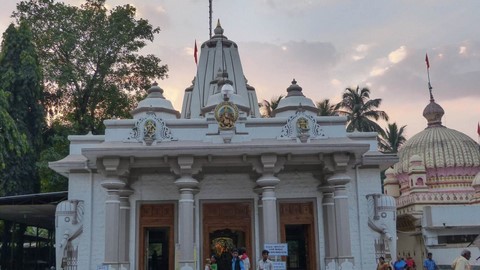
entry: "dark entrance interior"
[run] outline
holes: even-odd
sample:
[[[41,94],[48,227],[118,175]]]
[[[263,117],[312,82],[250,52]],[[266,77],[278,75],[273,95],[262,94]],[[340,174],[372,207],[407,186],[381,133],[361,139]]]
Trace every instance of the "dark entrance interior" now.
[[[173,204],[142,204],[140,208],[139,249],[139,264],[137,269],[142,270],[174,270],[174,234],[174,218],[175,208]]]
[[[308,225],[302,224],[300,225],[286,225],[285,228],[286,241],[288,244],[288,252],[289,256],[287,258],[287,269],[294,270],[306,270],[308,263],[307,264],[308,256],[307,252],[308,242],[307,234],[308,232]]]
[[[316,265],[315,235],[314,231],[315,223],[313,202],[281,202],[280,207],[281,241],[288,243],[288,250],[289,256],[285,258],[288,270],[317,270]]]
[[[252,207],[250,202],[244,202],[226,203],[223,202],[219,203],[202,203],[203,225],[203,263],[205,262],[205,258],[209,258],[213,254],[218,258],[217,261],[218,270],[231,270],[231,249],[236,248],[245,247],[248,255],[252,254],[251,249],[252,245],[251,238],[251,212]],[[205,269],[203,264],[200,269]],[[250,261],[254,260],[251,256]]]
[[[161,270],[169,268],[169,252],[170,252],[168,243],[169,237],[169,228],[145,228],[146,241],[145,246],[146,250],[145,255],[146,256],[145,260],[147,264],[146,270]]]
[[[232,258],[231,253],[232,249],[245,246],[245,232],[241,231],[233,231],[229,229],[224,229],[215,231],[209,234],[209,237],[211,245],[211,254],[215,254],[217,258],[217,262],[218,270],[227,270],[231,269],[231,264]]]

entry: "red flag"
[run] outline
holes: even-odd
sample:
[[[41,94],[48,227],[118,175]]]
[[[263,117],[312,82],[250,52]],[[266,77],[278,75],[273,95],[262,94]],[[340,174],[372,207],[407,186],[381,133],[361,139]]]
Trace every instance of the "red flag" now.
[[[198,51],[196,40],[195,39],[194,52],[194,56],[195,64],[198,64],[198,59],[197,55]]]
[[[479,137],[480,135],[480,123],[477,123],[477,133]]]
[[[429,62],[428,55],[429,54],[426,54],[425,60],[427,68],[428,70],[430,66]]]

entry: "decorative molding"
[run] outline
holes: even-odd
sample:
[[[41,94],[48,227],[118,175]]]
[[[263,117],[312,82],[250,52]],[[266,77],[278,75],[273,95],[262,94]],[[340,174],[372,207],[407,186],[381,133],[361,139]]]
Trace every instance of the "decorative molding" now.
[[[297,140],[301,142],[306,142],[310,139],[326,139],[328,138],[322,128],[317,122],[314,116],[306,114],[304,110],[297,110],[297,112],[293,115],[288,118],[287,123],[283,127],[279,136],[278,139],[293,139]]]
[[[167,127],[165,122],[160,118],[157,117],[155,113],[150,111],[146,113],[146,116],[139,119],[135,122],[135,126],[130,133],[130,135],[127,139],[127,142],[130,141],[142,142],[145,145],[155,145],[160,142],[165,141],[176,141],[177,139],[172,136],[171,130]]]

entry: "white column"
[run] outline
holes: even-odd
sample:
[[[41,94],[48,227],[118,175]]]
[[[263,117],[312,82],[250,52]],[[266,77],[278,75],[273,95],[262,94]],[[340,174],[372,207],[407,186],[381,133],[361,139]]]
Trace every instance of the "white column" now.
[[[105,256],[104,263],[109,264],[119,264],[119,237],[120,229],[119,225],[120,217],[120,200],[119,191],[125,184],[119,180],[115,180],[112,178],[110,178],[108,183],[102,183],[102,186],[107,189],[107,197],[105,203]]]
[[[351,178],[344,173],[337,172],[332,176],[327,179],[329,184],[333,185],[334,189],[334,195],[333,199],[334,201],[335,217],[336,231],[337,253],[339,265],[341,266],[343,262],[348,261],[353,263],[353,259],[351,249],[350,227],[349,218],[348,195],[346,188],[346,184],[350,182]]]
[[[179,268],[183,270],[189,270],[193,269],[195,261],[194,254],[195,237],[194,233],[195,229],[194,210],[194,194],[197,190],[198,186],[198,181],[192,177],[193,172],[198,171],[192,168],[194,163],[193,157],[189,156],[183,156],[178,158],[178,167],[173,169],[181,176],[174,182],[178,188],[180,193],[178,215],[178,243],[179,249],[176,251],[179,252]]]
[[[263,236],[263,244],[267,243],[278,243],[278,220],[277,205],[276,201],[275,186],[281,181],[272,174],[265,174],[256,181],[259,186],[262,187],[262,195],[261,200],[262,200]]]
[[[105,204],[105,244],[104,265],[108,265],[111,270],[121,269],[122,267],[120,251],[120,245],[125,245],[125,237],[120,235],[122,234],[120,223],[124,221],[121,220],[120,201],[120,192],[126,185],[126,176],[128,172],[128,167],[127,163],[119,158],[112,157],[110,158],[104,158],[100,164],[99,162],[99,169],[105,176],[101,183],[102,187],[106,189],[107,192]]]
[[[129,235],[130,231],[130,208],[129,195],[133,194],[133,190],[127,189],[123,189],[119,191],[120,208],[119,225],[119,261],[122,263],[129,263],[129,255],[130,239]]]
[[[328,186],[324,186],[319,188],[323,195],[322,203],[324,231],[325,247],[325,260],[327,264],[332,260],[330,259],[337,257],[336,229],[335,216],[334,191],[333,187]]]

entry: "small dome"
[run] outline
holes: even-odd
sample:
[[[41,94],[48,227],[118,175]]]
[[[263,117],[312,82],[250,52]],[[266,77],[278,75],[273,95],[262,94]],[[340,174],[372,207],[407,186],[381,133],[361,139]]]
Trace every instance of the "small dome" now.
[[[428,127],[441,126],[442,122],[442,118],[444,114],[445,113],[443,109],[439,104],[435,103],[434,99],[432,98],[429,103],[425,108],[423,112],[423,116],[427,119],[428,125]]]
[[[159,113],[159,116],[163,118],[178,118],[181,114],[173,108],[172,103],[163,96],[163,89],[159,87],[156,82],[147,90],[148,95],[145,99],[139,102],[137,107],[131,113],[134,118],[139,118],[145,114],[150,111]]]
[[[295,79],[293,79],[292,83],[287,89],[287,95],[285,98],[281,99],[276,109],[272,113],[275,117],[276,115],[281,116],[285,116],[290,114],[290,112],[296,112],[300,107],[306,111],[310,111],[316,115],[318,114],[318,109],[310,98],[305,97],[302,92],[302,87],[300,87]]]

